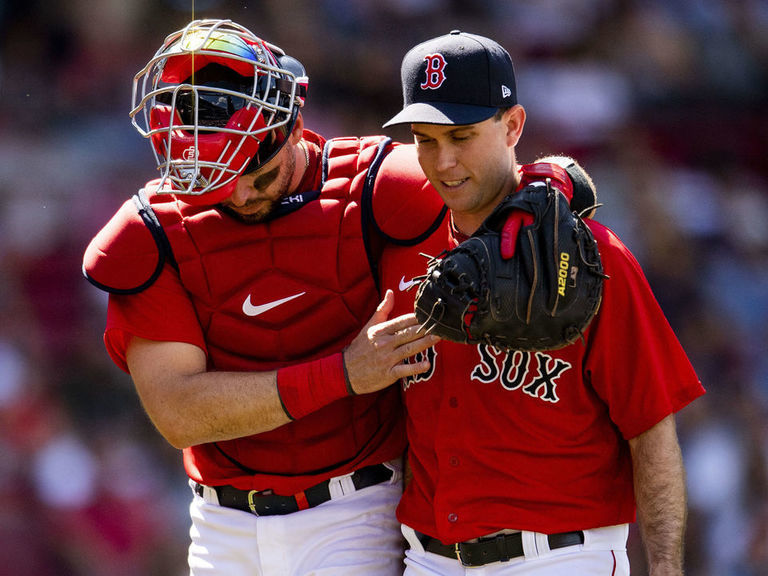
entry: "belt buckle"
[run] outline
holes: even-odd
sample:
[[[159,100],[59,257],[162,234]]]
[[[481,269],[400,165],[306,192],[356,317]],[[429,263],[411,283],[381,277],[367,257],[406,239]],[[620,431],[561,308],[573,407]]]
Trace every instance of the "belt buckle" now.
[[[464,568],[465,567],[470,567],[470,564],[469,564],[463,559],[461,547],[462,542],[457,542],[454,546],[454,551],[458,560]]]
[[[256,504],[254,500],[254,496],[256,496],[261,492],[257,490],[251,490],[248,494],[248,505],[250,510],[254,515],[259,516],[256,508]]]

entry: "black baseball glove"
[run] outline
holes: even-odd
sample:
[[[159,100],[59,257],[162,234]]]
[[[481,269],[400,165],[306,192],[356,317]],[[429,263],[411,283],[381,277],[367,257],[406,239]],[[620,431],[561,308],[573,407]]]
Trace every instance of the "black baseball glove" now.
[[[430,259],[426,275],[421,277],[415,301],[415,314],[425,328],[447,340],[463,343],[486,343],[501,349],[542,350],[562,348],[580,338],[597,311],[601,300],[604,274],[596,242],[590,230],[579,216],[570,209],[567,198],[547,182],[530,185],[504,199],[473,236],[452,250]],[[515,217],[522,222],[518,233],[515,229],[514,249],[505,251],[508,258],[502,256],[502,237]]]

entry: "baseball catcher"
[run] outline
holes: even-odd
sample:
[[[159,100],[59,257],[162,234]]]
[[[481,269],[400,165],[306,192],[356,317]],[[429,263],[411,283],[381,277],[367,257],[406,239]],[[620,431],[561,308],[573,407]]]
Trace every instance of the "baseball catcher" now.
[[[572,343],[582,336],[600,306],[604,275],[597,243],[580,215],[594,212],[595,204],[583,206],[585,198],[594,200],[594,189],[589,178],[578,165],[571,162],[567,175],[555,164],[544,164],[542,169],[555,172],[542,174],[544,181],[528,183],[537,170],[527,166],[521,190],[503,199],[474,234],[455,248],[429,260],[427,273],[420,278],[415,303],[415,314],[426,329],[448,340],[463,343],[486,343],[501,349],[544,350],[561,348]]]

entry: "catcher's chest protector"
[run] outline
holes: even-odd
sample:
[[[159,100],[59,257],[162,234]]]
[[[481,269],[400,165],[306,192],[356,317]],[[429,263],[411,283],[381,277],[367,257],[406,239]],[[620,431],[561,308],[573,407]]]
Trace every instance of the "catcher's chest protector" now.
[[[337,143],[331,142],[326,152],[328,171],[319,199],[290,214],[258,226],[240,224],[214,210],[188,215],[158,213],[171,243],[183,283],[192,296],[214,364],[224,355],[228,366],[239,363],[232,354],[250,358],[248,369],[254,369],[253,358],[259,358],[260,368],[339,349],[349,341],[367,320],[377,303],[377,294],[362,238],[360,205],[364,179],[358,177],[372,157],[361,156],[359,140],[350,140]]]
[[[366,183],[367,169],[384,150],[388,140],[381,138],[364,139],[346,138],[328,141],[323,156],[324,179],[319,197],[291,213],[261,225],[245,225],[212,208],[191,206],[175,201],[168,195],[151,195],[147,200],[169,243],[182,283],[192,299],[208,345],[211,364],[220,369],[269,369],[299,359],[320,356],[349,342],[369,317],[379,300],[363,240],[360,202]],[[124,207],[117,215],[133,223],[128,226],[119,226],[112,222],[105,229],[123,229],[142,239],[141,246],[152,244],[145,227],[138,225],[135,207]],[[107,290],[111,280],[100,270],[109,268],[96,258],[86,269],[86,277]],[[145,277],[148,269],[145,258],[136,263],[138,279],[132,284],[142,289],[152,282]],[[131,244],[131,239],[111,239],[107,250],[118,251],[120,245]],[[125,279],[121,277],[122,292],[128,292]],[[152,268],[158,260],[156,252],[150,260]],[[109,270],[125,270],[126,266],[113,266]]]
[[[329,141],[323,153],[324,180],[320,195],[295,211],[261,225],[244,225],[217,210],[178,203],[170,195],[150,196],[148,200],[172,250],[180,279],[194,306],[206,340],[211,370],[258,371],[325,356],[342,349],[359,331],[378,304],[378,296],[362,233],[360,200],[366,189],[367,168],[386,150],[388,139]],[[392,387],[379,393],[348,397],[333,403],[300,420],[254,436],[185,449],[186,470],[208,483],[237,483],[260,488],[269,487],[287,495],[315,483],[342,465],[358,467],[392,458],[401,453],[404,445],[398,390]],[[105,288],[117,280],[123,293],[148,286],[159,255],[148,250],[155,243],[133,205],[128,202],[89,246],[85,260],[86,277]],[[132,283],[129,275],[118,271],[128,269],[135,245],[151,266],[138,265]],[[163,273],[175,273],[166,266]]]

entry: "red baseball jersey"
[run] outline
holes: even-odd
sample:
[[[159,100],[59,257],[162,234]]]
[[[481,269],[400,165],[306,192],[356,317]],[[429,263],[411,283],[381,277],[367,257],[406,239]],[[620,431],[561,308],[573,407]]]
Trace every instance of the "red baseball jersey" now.
[[[449,543],[463,541],[507,528],[552,533],[632,522],[635,516],[631,460],[627,440],[637,436],[704,393],[697,376],[656,301],[636,260],[613,232],[595,221],[588,222],[597,240],[607,275],[601,308],[585,334],[585,339],[560,350],[542,352],[502,351],[486,345],[466,345],[443,341],[426,352],[433,365],[428,372],[401,382],[407,413],[409,456],[413,477],[398,508],[398,519],[416,530]],[[395,291],[397,302],[396,314],[412,311],[415,292],[409,279],[424,273],[427,259],[418,253],[436,255],[453,245],[446,216],[444,225],[426,241],[415,247],[388,246],[382,260],[382,285]]]
[[[368,166],[388,142],[379,136],[368,139],[337,139],[327,144],[322,164],[319,155],[323,140],[315,136],[311,167],[300,190],[318,190],[323,165],[327,175],[318,198],[304,203],[300,209],[260,225],[241,224],[211,207],[191,207],[168,198],[149,198],[169,240],[178,269],[166,265],[150,285],[136,294],[110,294],[105,340],[110,356],[126,370],[125,351],[131,337],[191,343],[206,351],[210,370],[269,370],[338,352],[353,339],[373,312],[379,300],[373,260],[383,241],[368,229],[374,202],[364,193]],[[243,489],[271,489],[280,494],[293,494],[322,480],[401,456],[406,446],[399,389],[395,385],[377,393],[344,398],[274,430],[245,438],[190,447],[184,450],[184,464],[190,478],[208,485],[228,484]],[[91,279],[110,287],[110,279],[128,283],[121,258],[136,258],[137,240],[150,238],[138,265],[142,281],[156,266],[157,256],[153,241],[129,201],[97,237],[85,256],[85,269]],[[420,190],[426,180],[420,172],[390,170],[396,162],[381,172],[381,186],[388,189],[377,194],[376,211],[385,220],[403,207],[398,195]],[[421,202],[421,210],[413,212],[426,218],[430,213]]]

